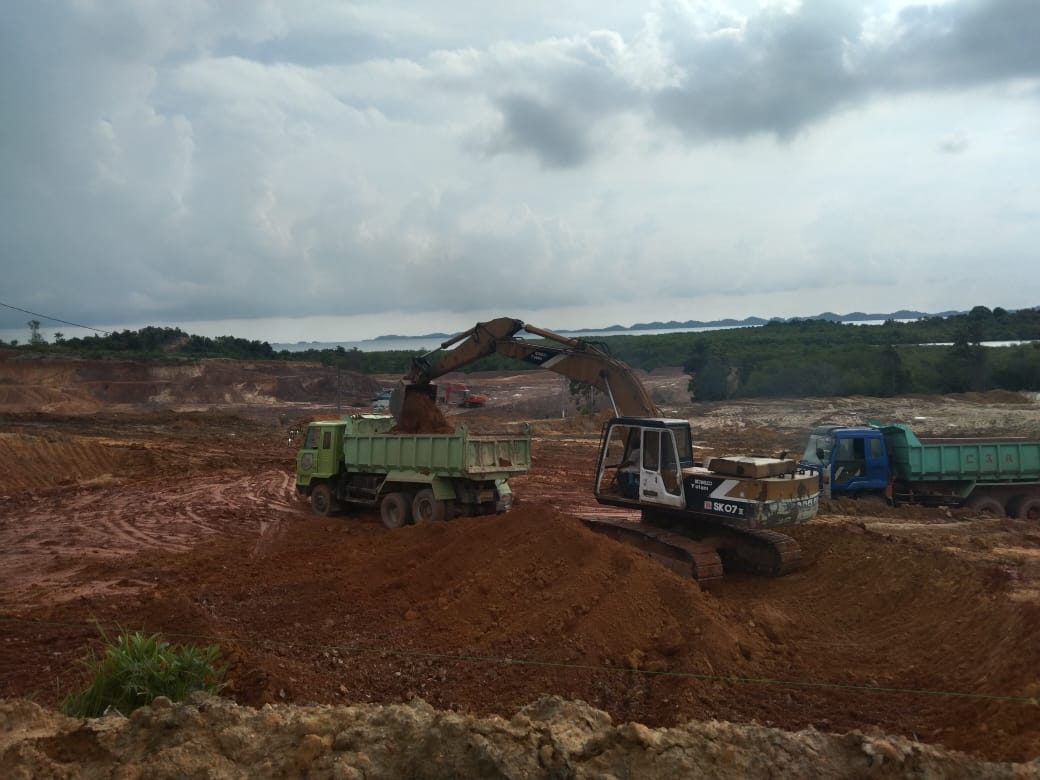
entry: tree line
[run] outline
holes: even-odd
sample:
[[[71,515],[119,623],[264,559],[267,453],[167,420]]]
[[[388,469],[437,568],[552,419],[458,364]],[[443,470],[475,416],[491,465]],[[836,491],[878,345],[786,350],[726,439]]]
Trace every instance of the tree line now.
[[[1040,309],[1009,310],[977,306],[965,314],[905,322],[887,321],[880,325],[848,325],[821,319],[775,320],[761,326],[692,333],[612,336],[593,342],[632,367],[647,370],[680,365],[690,377],[691,398],[706,401],[730,398],[852,395],[889,396],[917,393],[947,393],[1003,389],[1017,391],[1040,390]],[[31,321],[28,343],[8,345],[32,354],[99,359],[162,360],[166,361],[211,358],[316,362],[333,368],[367,374],[404,374],[420,351],[365,352],[341,347],[298,351],[274,350],[268,342],[225,336],[213,338],[189,334],[178,328],[149,327],[81,338],[65,338],[58,332],[50,344],[39,335],[39,321]],[[490,355],[462,369],[466,371],[522,370],[528,366],[501,355]],[[996,341],[1029,342],[992,348],[981,344]],[[429,360],[436,362],[440,353],[434,351]]]

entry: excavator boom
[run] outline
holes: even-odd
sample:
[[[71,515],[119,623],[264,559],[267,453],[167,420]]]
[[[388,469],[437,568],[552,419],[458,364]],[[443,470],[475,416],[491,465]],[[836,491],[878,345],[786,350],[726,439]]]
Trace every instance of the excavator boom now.
[[[422,387],[443,375],[495,353],[553,371],[571,379],[591,385],[605,394],[610,400],[616,416],[658,417],[662,414],[630,367],[589,343],[533,326],[513,318],[498,318],[475,326],[440,345],[441,351],[453,347],[435,363],[430,363],[428,354],[416,359],[391,402],[391,409],[396,415],[403,406],[404,393],[423,392]],[[555,344],[533,343],[517,336],[523,331]]]

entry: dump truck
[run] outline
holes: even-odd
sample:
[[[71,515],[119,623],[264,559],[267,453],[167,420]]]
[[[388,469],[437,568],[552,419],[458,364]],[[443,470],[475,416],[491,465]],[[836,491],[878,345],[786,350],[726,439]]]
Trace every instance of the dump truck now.
[[[1023,439],[961,438],[918,438],[907,424],[871,424],[849,427],[832,424],[819,425],[811,432],[801,463],[817,472],[823,497],[880,497],[894,504],[899,503],[965,507],[1000,515],[1035,520],[1040,519],[1040,442]]]
[[[453,404],[461,407],[470,408],[482,407],[486,405],[488,399],[486,395],[479,393],[474,393],[465,385],[457,383],[448,383],[439,385],[441,392],[441,399],[447,405]]]
[[[597,345],[504,317],[480,323],[442,343],[438,350],[416,358],[391,399],[391,411],[396,414],[414,394],[437,398],[434,380],[492,353],[506,356],[592,386],[607,396],[615,415],[605,422],[592,492],[598,503],[632,511],[639,520],[592,517],[582,518],[591,529],[636,547],[676,572],[708,585],[729,569],[778,577],[799,567],[802,551],[795,540],[776,529],[809,521],[817,514],[819,491],[816,474],[787,459],[724,457],[702,464],[694,463],[690,420],[665,416],[631,367]],[[541,340],[527,341],[524,332]]]
[[[396,422],[391,415],[359,414],[335,420],[310,422],[296,458],[296,488],[299,495],[308,497],[314,513],[324,516],[355,507],[378,508],[384,526],[395,529],[410,523],[450,519],[455,516],[500,513],[511,508],[512,498],[508,478],[527,472],[531,463],[530,434],[473,435],[461,424],[451,433],[424,434],[393,432]]]

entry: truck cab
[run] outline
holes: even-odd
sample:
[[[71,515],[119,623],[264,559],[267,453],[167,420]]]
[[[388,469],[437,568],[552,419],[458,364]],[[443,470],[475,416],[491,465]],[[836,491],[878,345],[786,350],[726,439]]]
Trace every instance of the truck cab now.
[[[801,466],[813,469],[820,475],[821,498],[846,496],[855,497],[863,495],[885,495],[889,487],[890,478],[889,459],[885,439],[880,429],[870,426],[845,427],[834,425],[824,425],[813,429],[801,460]]]

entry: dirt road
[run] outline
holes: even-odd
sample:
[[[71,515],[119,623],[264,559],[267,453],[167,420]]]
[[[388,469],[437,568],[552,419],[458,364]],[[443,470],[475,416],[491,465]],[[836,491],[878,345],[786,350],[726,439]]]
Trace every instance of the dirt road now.
[[[489,431],[525,419],[534,423],[533,470],[513,483],[517,508],[503,516],[385,530],[374,513],[318,519],[293,495],[293,451],[286,446],[285,421],[329,410],[278,399],[188,412],[147,405],[99,406],[87,414],[59,416],[21,407],[9,386],[2,409],[0,497],[0,697],[30,696],[51,706],[80,681],[77,660],[98,636],[95,623],[166,632],[173,641],[220,642],[231,660],[229,694],[242,703],[395,703],[419,696],[437,706],[505,715],[546,692],[586,701],[621,720],[663,725],[710,718],[830,731],[872,728],[1004,761],[1040,756],[1040,590],[1040,527],[1024,522],[953,512],[832,504],[812,523],[793,532],[806,550],[807,567],[779,580],[733,576],[708,593],[612,541],[593,535],[574,518],[588,507],[599,424],[587,418],[559,417],[561,383],[523,374],[469,378],[470,386],[493,396],[486,410],[450,410],[452,418]],[[692,419],[698,445],[745,455],[797,450],[809,426],[828,420],[899,419],[946,432],[1040,434],[1040,404],[1018,396],[899,399],[841,399],[690,405],[678,371],[647,378],[663,407]]]

